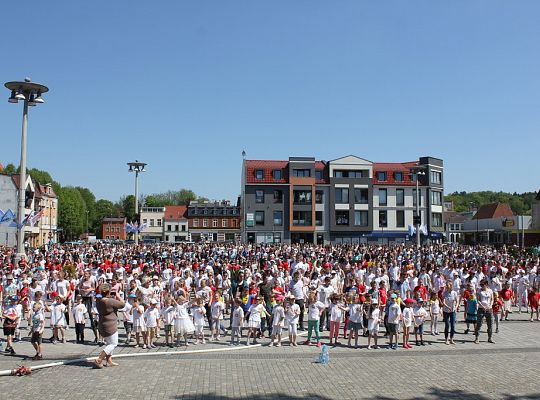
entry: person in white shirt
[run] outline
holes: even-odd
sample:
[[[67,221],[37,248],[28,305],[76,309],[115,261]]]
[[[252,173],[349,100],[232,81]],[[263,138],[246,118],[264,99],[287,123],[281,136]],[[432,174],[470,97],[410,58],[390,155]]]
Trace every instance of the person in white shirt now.
[[[223,324],[225,305],[221,298],[221,292],[217,290],[214,296],[214,301],[211,306],[212,320],[212,330],[211,341],[220,341],[220,329],[224,329]]]
[[[296,302],[295,295],[290,295],[288,298],[288,302],[285,310],[286,312],[286,317],[288,325],[289,340],[290,346],[297,346],[297,328],[299,317],[301,311],[300,307]]]
[[[203,300],[200,296],[195,299],[195,305],[192,309],[192,313],[194,320],[195,334],[197,339],[194,344],[200,343],[205,344],[204,330],[203,332],[206,310],[203,304]]]
[[[320,317],[325,308],[325,306],[322,302],[318,301],[315,293],[310,293],[308,299],[308,337],[304,344],[309,346],[311,343],[311,339],[313,331],[315,331],[316,343],[317,347],[321,347],[319,328],[320,321]]]
[[[405,300],[405,307],[402,312],[403,332],[403,349],[411,349],[412,347],[409,343],[409,339],[410,329],[413,324],[413,311],[411,307],[414,302],[415,301],[409,298]]]
[[[257,299],[257,304],[252,304],[249,309],[249,313],[248,326],[249,330],[246,342],[246,345],[249,344],[250,335],[253,339],[252,344],[257,344],[256,337],[257,330],[261,328],[261,316],[271,316],[266,310],[264,303],[264,299],[261,295]]]
[[[368,349],[378,349],[377,341],[378,337],[377,335],[378,333],[379,325],[381,321],[380,314],[380,309],[378,304],[371,304],[369,308],[368,317],[368,330],[369,334],[368,339]],[[371,345],[371,341],[373,338],[374,344],[373,348]]]
[[[324,280],[324,284],[317,288],[318,298],[319,301],[325,305],[325,309],[321,315],[320,326],[319,328],[320,332],[323,332],[325,325],[327,330],[331,329],[330,328],[329,313],[329,308],[331,303],[330,299],[335,292],[334,288],[331,284],[331,279],[328,275]]]
[[[155,348],[154,339],[157,334],[158,324],[160,313],[157,307],[157,301],[154,299],[150,299],[150,306],[145,312],[144,316],[148,333],[148,346],[151,348]]]
[[[482,326],[482,322],[484,318],[486,319],[488,339],[488,343],[495,343],[492,339],[493,315],[493,304],[494,298],[493,291],[489,288],[486,280],[482,280],[480,283],[480,289],[477,296],[478,302],[478,313],[477,320],[475,328],[475,344],[479,344],[479,332]]]
[[[84,330],[86,322],[86,318],[88,311],[86,307],[82,302],[82,296],[78,295],[77,294],[76,303],[72,310],[73,317],[75,325],[76,339],[76,343],[80,344],[84,344]]]
[[[363,305],[360,301],[360,297],[357,293],[354,297],[353,303],[349,305],[349,318],[347,327],[349,331],[348,346],[351,347],[351,341],[354,335],[355,343],[355,348],[358,348],[358,334],[360,329],[363,329]],[[375,285],[375,280],[371,282]]]
[[[400,306],[396,303],[397,295],[393,292],[390,297],[390,305],[388,309],[387,323],[387,327],[389,336],[389,348],[396,350],[397,349],[398,337],[397,328],[402,316],[401,310]]]
[[[269,346],[273,346],[276,340],[276,347],[280,347],[281,345],[282,334],[282,330],[284,326],[285,317],[285,313],[283,305],[283,298],[283,296],[276,297],[276,303],[277,303],[274,307],[272,311],[272,327],[271,342]]]
[[[176,313],[176,309],[174,305],[174,301],[172,297],[167,297],[164,301],[165,305],[161,310],[161,319],[163,320],[165,332],[166,346],[171,348],[175,346],[173,346],[173,327]]]
[[[231,340],[230,345],[240,345],[241,330],[244,320],[244,312],[242,306],[242,300],[236,297],[234,311],[232,312],[231,331]]]
[[[304,323],[303,325],[304,317],[304,283],[300,273],[299,272],[295,272],[289,286],[290,293],[295,296],[295,302],[299,307],[300,310],[299,315],[299,319],[298,321],[300,325],[300,330],[304,330]]]
[[[56,299],[51,306],[51,316],[50,314],[51,325],[53,329],[53,344],[60,340],[59,335],[60,333],[61,337],[61,342],[65,343],[65,314],[66,307],[63,303],[63,297],[59,295],[56,295]]]
[[[133,306],[130,312],[132,316],[133,324],[133,330],[135,333],[135,337],[136,343],[134,347],[138,348],[140,345],[140,335],[143,339],[143,349],[147,348],[147,331],[146,324],[144,316],[144,305],[140,304],[139,300],[136,295],[133,299]]]

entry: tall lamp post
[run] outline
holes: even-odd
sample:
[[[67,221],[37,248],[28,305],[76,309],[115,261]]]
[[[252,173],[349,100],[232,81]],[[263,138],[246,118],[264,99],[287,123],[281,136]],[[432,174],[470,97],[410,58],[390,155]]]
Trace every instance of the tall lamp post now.
[[[23,116],[22,125],[21,148],[20,168],[19,179],[19,197],[18,202],[17,225],[18,234],[17,237],[17,258],[20,259],[25,256],[24,243],[24,227],[26,191],[26,152],[28,113],[28,107],[44,103],[42,95],[50,90],[45,86],[40,84],[31,82],[30,78],[25,78],[23,82],[15,81],[5,83],[5,87],[12,92],[7,102],[15,104],[23,100]]]
[[[416,183],[416,214],[413,219],[413,225],[415,226],[416,236],[416,241],[417,249],[420,249],[421,244],[420,237],[421,214],[420,211],[420,203],[419,180],[419,176],[423,176],[426,175],[424,168],[415,168],[411,170],[411,175],[415,177]]]
[[[135,172],[135,210],[136,218],[138,219],[138,177],[139,173],[146,172],[145,167],[147,164],[137,160],[134,162],[128,162],[127,164],[129,167],[129,172]],[[134,234],[135,245],[138,245],[138,231],[136,230]]]

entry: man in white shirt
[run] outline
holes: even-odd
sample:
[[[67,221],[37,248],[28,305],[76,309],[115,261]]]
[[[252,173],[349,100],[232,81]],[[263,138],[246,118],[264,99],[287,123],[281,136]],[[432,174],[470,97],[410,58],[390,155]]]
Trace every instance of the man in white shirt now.
[[[479,332],[482,325],[483,318],[485,317],[487,326],[488,342],[491,343],[495,343],[492,339],[493,311],[493,304],[494,298],[493,291],[489,288],[486,279],[480,281],[480,289],[477,294],[478,304],[478,312],[477,321],[475,329],[475,343],[478,344],[479,342]]]

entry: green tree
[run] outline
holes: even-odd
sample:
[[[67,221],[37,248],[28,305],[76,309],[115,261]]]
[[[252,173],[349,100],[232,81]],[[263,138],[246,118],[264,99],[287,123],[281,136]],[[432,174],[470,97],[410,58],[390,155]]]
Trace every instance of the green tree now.
[[[88,212],[88,228],[93,227],[95,223],[96,215],[96,211],[95,207],[96,201],[95,196],[88,188],[80,187],[75,187],[79,192],[84,201],[85,205],[85,212]],[[86,214],[85,217],[86,219]]]
[[[63,232],[63,237],[67,240],[76,239],[84,231],[86,223],[85,208],[84,200],[78,190],[72,187],[64,187],[59,190],[58,197],[59,206],[58,207],[58,224]]]
[[[122,215],[126,217],[128,221],[135,221],[136,217],[135,208],[135,196],[133,195],[129,195],[121,198],[119,204],[122,211]]]
[[[17,168],[14,164],[10,163],[6,165],[3,170],[2,173],[9,175],[11,175],[17,173]]]

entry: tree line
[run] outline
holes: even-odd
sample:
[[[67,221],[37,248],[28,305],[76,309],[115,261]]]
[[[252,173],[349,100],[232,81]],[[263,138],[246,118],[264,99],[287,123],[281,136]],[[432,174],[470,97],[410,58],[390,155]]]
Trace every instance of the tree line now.
[[[472,192],[463,192],[454,192],[445,196],[445,201],[450,201],[453,203],[454,211],[461,212],[471,211],[482,205],[493,203],[505,203],[509,204],[512,210],[515,215],[531,215],[532,204],[537,193],[535,192],[527,192],[519,194],[515,192],[514,193],[486,191]]]
[[[27,172],[34,180],[42,184],[51,184],[58,198],[58,219],[59,237],[61,241],[77,239],[84,232],[94,233],[100,239],[102,231],[102,219],[108,217],[125,217],[129,221],[136,221],[135,206],[135,195],[122,196],[116,203],[106,199],[97,199],[90,189],[78,186],[63,186],[52,178],[48,172],[31,167]],[[198,196],[190,189],[181,189],[177,191],[170,191],[148,195],[141,195],[139,199],[139,206],[158,207],[163,207],[167,205],[187,205],[194,200],[204,201],[208,198]],[[1,172],[10,175],[19,173],[20,169],[12,164],[7,164]]]

